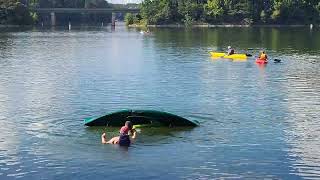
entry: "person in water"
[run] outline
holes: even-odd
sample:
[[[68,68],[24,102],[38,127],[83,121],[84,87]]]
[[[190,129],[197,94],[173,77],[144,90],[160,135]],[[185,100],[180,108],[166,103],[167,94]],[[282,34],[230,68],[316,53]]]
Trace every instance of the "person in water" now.
[[[235,52],[234,49],[230,46],[228,46],[228,47],[227,55],[231,55],[236,53]]]
[[[136,138],[136,131],[133,127],[133,125],[131,121],[126,121],[124,126],[121,127],[120,131],[120,135],[112,138],[108,141],[107,142],[106,133],[103,133],[101,137],[101,140],[102,144],[118,144],[121,146],[130,146],[131,142]],[[131,138],[130,136],[131,134]]]
[[[267,53],[266,55],[265,51],[262,51],[259,56],[259,59],[262,60],[267,61],[268,60]]]

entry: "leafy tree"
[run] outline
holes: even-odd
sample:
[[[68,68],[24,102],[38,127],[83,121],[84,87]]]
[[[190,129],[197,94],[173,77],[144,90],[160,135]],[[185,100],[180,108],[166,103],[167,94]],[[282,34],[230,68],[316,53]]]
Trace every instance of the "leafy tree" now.
[[[262,10],[260,14],[260,18],[263,23],[266,23],[267,21],[267,16],[264,10]]]
[[[139,23],[139,19],[140,20],[137,16],[132,14],[133,13],[127,13],[125,16],[124,20],[125,20],[126,25],[136,24]]]
[[[195,20],[199,20],[201,17],[203,13],[203,5],[192,0],[181,0],[179,1],[178,2],[178,11],[182,18],[183,17],[184,17],[183,21],[184,20],[189,16],[193,19]]]
[[[205,5],[206,14],[209,16],[211,16],[215,18],[217,18],[223,15],[224,13],[224,9],[222,8],[223,4],[224,3],[220,0],[208,0],[208,1]]]
[[[190,15],[186,14],[184,20],[183,20],[186,27],[191,27],[194,21],[194,20]]]
[[[219,22],[238,23],[243,23],[247,24],[256,23],[269,23],[290,24],[320,22],[320,4],[319,0],[144,0],[141,5],[141,12],[143,19],[147,20],[147,22],[152,24],[161,23],[184,22],[191,19],[195,21]]]
[[[174,17],[172,16],[173,12],[172,8],[174,8],[170,2],[169,0],[157,0],[159,1],[151,0],[145,0],[141,5],[141,16],[146,19],[148,24],[157,24],[170,23]]]
[[[32,22],[32,18],[29,11],[28,10],[26,5],[21,3],[19,0],[0,0],[0,24],[31,24]]]

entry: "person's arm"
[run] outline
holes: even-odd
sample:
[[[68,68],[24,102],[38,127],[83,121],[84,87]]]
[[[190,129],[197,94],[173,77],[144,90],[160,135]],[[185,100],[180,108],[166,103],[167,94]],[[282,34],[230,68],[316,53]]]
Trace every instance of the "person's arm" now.
[[[130,138],[135,139],[136,137],[136,135],[137,133],[135,129],[133,129],[132,132],[132,137]]]
[[[119,136],[111,138],[109,141],[107,141],[106,136],[106,135],[104,132],[101,136],[101,143],[104,144],[118,144],[119,142]]]
[[[106,140],[106,134],[104,132],[101,136],[101,142],[102,144],[106,144],[107,143]]]
[[[114,137],[107,142],[105,143],[108,144],[119,144],[119,138],[121,137],[118,136],[116,137]]]

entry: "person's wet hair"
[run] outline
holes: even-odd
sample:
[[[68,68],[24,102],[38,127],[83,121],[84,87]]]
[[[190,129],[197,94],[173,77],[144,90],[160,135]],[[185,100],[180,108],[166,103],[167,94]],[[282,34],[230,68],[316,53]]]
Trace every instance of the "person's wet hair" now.
[[[129,129],[130,131],[133,127],[133,125],[131,121],[126,121],[125,123],[125,127],[126,125]]]

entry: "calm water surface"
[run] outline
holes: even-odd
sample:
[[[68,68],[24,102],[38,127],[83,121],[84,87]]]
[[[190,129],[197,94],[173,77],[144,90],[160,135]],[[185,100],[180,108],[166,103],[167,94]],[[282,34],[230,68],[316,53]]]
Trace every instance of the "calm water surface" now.
[[[312,31],[306,28],[291,29],[283,28],[235,28],[195,29],[187,31],[182,29],[152,29],[153,34],[149,36],[141,35],[138,30],[118,27],[113,31],[108,28],[77,29],[70,31],[59,29],[7,30],[1,28],[0,39],[0,179],[22,178],[27,179],[124,179],[212,179],[223,178],[260,179],[264,178],[281,179],[320,179],[320,174],[320,32],[317,28]],[[167,111],[191,119],[200,121],[202,126],[191,129],[142,129],[135,144],[128,149],[121,149],[116,146],[100,144],[100,136],[103,131],[107,131],[107,137],[117,135],[117,129],[89,128],[83,126],[83,118],[102,115],[108,112],[127,108],[132,109],[151,109]],[[229,45],[234,46],[236,50],[256,55],[259,50],[266,49],[271,59],[281,59],[282,63],[270,63],[266,66],[256,66],[253,56],[246,61],[234,61],[210,58],[208,54],[210,50],[222,51]]]

